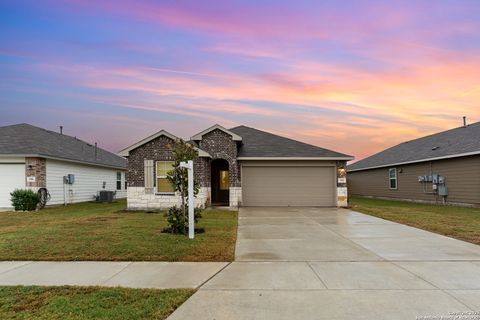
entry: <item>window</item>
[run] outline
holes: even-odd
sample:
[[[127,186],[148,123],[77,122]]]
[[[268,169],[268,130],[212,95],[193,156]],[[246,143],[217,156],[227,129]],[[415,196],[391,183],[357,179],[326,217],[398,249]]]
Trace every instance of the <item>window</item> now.
[[[156,192],[159,193],[171,193],[175,192],[170,182],[168,181],[167,176],[168,172],[173,170],[173,162],[171,161],[157,161],[156,164]]]
[[[221,170],[220,173],[220,184],[219,189],[222,190],[229,190],[229,171],[223,170]]]
[[[122,188],[122,174],[121,172],[117,172],[116,175],[116,190],[121,190]]]
[[[397,189],[397,169],[395,168],[390,168],[389,171],[389,185],[390,189]]]

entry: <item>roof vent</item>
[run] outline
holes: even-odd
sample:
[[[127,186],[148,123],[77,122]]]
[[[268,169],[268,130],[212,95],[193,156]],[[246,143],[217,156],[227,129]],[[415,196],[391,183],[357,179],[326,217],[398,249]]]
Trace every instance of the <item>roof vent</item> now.
[[[440,148],[439,146],[436,146],[431,149],[432,151],[436,150]]]
[[[463,116],[463,127],[466,128],[467,126],[467,117],[465,116]]]

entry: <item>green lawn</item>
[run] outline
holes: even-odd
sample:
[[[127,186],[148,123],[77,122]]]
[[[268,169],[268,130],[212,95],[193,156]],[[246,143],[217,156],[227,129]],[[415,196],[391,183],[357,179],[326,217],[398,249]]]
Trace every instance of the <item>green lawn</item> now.
[[[118,213],[127,206],[125,200],[110,204],[90,203],[73,204],[66,207],[47,208],[37,212],[0,212],[0,260],[73,260],[136,261],[233,261],[237,227],[237,212],[214,209],[206,209],[197,227],[205,229],[205,233],[197,234],[195,240],[189,240],[187,236],[161,233],[166,224],[163,214],[139,212]]]
[[[0,319],[92,319],[165,319],[179,306],[195,292],[191,289],[173,289],[165,290],[143,289],[110,288],[90,287],[38,287],[34,286],[28,287],[17,286],[13,287],[0,287]]]
[[[451,237],[470,242],[476,244],[480,244],[480,208],[473,208],[422,204],[398,201],[373,199],[358,197],[350,197],[350,203],[353,210],[374,216],[408,225]]]

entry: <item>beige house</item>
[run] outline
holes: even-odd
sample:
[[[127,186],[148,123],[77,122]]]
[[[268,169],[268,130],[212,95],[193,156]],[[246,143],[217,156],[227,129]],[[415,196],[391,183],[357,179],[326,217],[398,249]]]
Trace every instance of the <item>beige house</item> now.
[[[473,205],[480,205],[480,122],[464,126],[403,143],[388,149],[348,166],[348,187],[351,195],[416,201],[434,203]]]

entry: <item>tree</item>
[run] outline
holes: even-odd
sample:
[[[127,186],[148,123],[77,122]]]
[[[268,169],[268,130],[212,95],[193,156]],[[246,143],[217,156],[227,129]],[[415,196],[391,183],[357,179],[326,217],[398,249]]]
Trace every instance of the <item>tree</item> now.
[[[181,139],[177,139],[174,144],[169,146],[172,152],[174,158],[173,169],[167,174],[167,178],[173,186],[175,192],[180,193],[181,199],[181,208],[174,207],[170,208],[167,214],[167,221],[169,224],[169,232],[176,233],[186,234],[188,229],[188,206],[187,202],[189,194],[188,189],[188,172],[186,168],[181,168],[179,163],[190,160],[196,160],[198,157],[198,153],[192,146]],[[199,186],[197,182],[194,181],[194,196],[195,198],[199,191]],[[195,223],[201,217],[200,210],[195,208]]]

